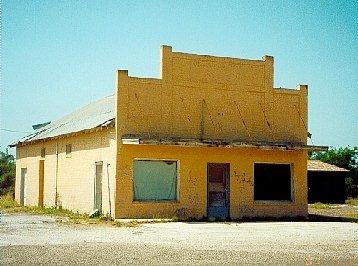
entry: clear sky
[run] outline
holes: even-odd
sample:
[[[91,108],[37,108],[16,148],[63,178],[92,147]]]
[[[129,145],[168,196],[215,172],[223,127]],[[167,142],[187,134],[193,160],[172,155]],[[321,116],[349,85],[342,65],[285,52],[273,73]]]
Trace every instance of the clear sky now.
[[[38,1],[2,0],[1,63],[1,87],[0,128],[26,132],[32,130],[31,125],[56,119],[90,102],[114,92],[116,69],[128,69],[131,76],[159,77],[159,49],[162,44],[170,45],[176,51],[254,59],[260,59],[265,54],[275,56],[275,86],[293,88],[298,84],[309,84],[309,130],[313,135],[313,144],[318,145],[339,146],[358,145],[358,1],[180,1],[107,1],[94,0]],[[25,135],[0,130],[1,151],[13,140]]]

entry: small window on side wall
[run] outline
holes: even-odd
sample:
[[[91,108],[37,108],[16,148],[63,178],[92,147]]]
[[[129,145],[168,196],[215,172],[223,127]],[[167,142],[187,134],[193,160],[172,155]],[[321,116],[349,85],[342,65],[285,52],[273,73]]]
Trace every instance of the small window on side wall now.
[[[41,158],[45,158],[46,153],[46,149],[44,148],[42,148],[41,151]]]
[[[285,164],[263,163],[254,163],[254,201],[292,201],[291,176],[291,164]]]
[[[177,161],[152,160],[134,160],[133,165],[133,201],[173,201],[177,200]]]
[[[72,149],[72,145],[70,144],[66,144],[66,157],[71,157]]]

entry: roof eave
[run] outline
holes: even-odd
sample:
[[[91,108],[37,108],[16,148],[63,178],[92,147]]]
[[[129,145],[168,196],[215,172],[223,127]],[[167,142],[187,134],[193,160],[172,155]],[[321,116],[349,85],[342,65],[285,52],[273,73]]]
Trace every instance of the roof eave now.
[[[29,145],[36,143],[52,140],[62,138],[73,136],[77,135],[82,134],[99,131],[99,130],[103,130],[105,128],[112,128],[114,127],[114,123],[109,123],[105,125],[102,125],[92,128],[70,133],[45,138],[39,139],[34,140],[24,141],[23,142],[19,141],[15,143],[8,145],[9,147],[13,147]]]

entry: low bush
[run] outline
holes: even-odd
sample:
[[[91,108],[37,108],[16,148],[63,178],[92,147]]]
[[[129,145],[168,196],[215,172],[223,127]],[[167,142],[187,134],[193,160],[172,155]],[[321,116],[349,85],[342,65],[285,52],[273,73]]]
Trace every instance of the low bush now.
[[[313,204],[308,205],[312,208],[317,209],[329,209],[330,207],[329,205],[321,203],[322,202],[317,202]]]

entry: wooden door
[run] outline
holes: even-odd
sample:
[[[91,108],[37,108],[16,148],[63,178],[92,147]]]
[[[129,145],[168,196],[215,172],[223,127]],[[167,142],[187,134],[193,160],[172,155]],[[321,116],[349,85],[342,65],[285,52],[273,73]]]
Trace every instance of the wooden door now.
[[[21,205],[25,205],[26,203],[25,199],[26,195],[26,186],[27,172],[27,168],[21,168],[21,172],[20,189],[20,203]]]
[[[102,183],[103,167],[103,163],[101,162],[97,162],[96,165],[95,184],[95,200],[94,198],[95,204],[94,209],[96,209],[100,211],[98,212],[102,212]]]
[[[38,205],[39,207],[43,207],[44,203],[44,160],[40,160],[39,163],[39,190],[38,201]]]
[[[208,217],[211,218],[225,219],[229,217],[229,184],[230,168],[230,164],[226,163],[208,163],[207,168],[207,188],[208,194],[207,201],[208,199],[207,207]]]

